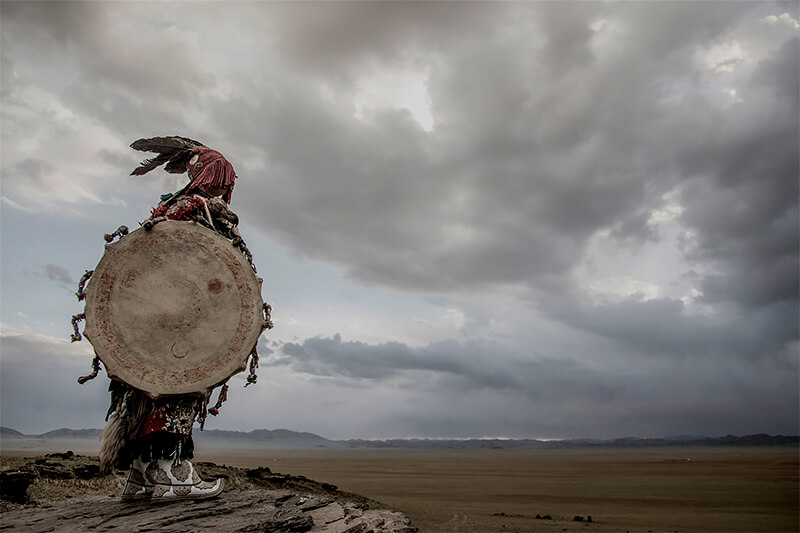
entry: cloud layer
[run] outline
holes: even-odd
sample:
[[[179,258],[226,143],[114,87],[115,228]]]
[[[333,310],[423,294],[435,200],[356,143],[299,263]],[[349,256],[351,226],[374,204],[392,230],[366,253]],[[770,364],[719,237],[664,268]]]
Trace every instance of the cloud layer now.
[[[333,276],[329,285],[295,267],[282,271],[286,285],[299,288],[280,302],[294,321],[278,322],[269,368],[305,383],[320,383],[373,396],[400,425],[381,424],[384,435],[504,433],[564,435],[680,432],[683,422],[703,434],[706,427],[796,432],[800,277],[800,127],[800,42],[796,3],[467,3],[334,3],[140,4],[4,2],[2,6],[2,197],[4,226],[24,227],[30,240],[47,232],[27,223],[36,218],[82,231],[96,222],[98,235],[113,230],[120,214],[141,220],[159,192],[182,185],[180,177],[157,175],[123,181],[139,158],[126,147],[135,137],[180,134],[199,139],[229,156],[240,175],[233,204],[254,242]],[[57,235],[25,259],[4,259],[4,273],[39,272],[56,284],[70,284],[83,273],[75,251],[47,254],[65,234]],[[22,297],[5,274],[4,323]],[[475,391],[485,404],[460,408],[464,391]],[[407,391],[421,391],[431,404],[423,415]],[[22,239],[3,230],[4,253]],[[524,417],[510,414],[517,404],[527,406]],[[385,402],[380,387],[398,387]],[[772,408],[769,422],[758,413]]]

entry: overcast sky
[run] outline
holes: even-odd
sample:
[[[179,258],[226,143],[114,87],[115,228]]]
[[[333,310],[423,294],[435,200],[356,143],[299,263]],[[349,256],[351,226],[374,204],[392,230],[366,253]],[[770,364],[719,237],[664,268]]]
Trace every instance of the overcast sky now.
[[[244,375],[233,378],[228,402],[206,428],[246,430],[282,427],[337,438],[444,437],[519,437],[546,438],[798,433],[799,126],[800,54],[798,2],[351,3],[1,2],[2,43],[2,265],[1,424],[29,434],[62,427],[102,427],[108,399],[106,375],[80,387],[75,378],[89,372],[93,352],[89,342],[70,344],[70,316],[84,310],[73,294],[84,270],[94,268],[103,252],[103,235],[124,224],[134,229],[163,193],[177,190],[187,179],[160,170],[137,178],[128,175],[144,155],[127,146],[140,137],[183,134],[225,153],[239,174],[231,206],[264,280],[263,297],[273,305],[274,329],[264,334],[259,383],[243,390]]]

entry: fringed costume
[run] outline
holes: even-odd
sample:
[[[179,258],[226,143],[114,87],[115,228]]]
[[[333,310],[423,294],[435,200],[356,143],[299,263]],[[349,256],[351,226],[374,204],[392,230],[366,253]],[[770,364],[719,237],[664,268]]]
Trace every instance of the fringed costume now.
[[[101,439],[101,470],[107,472],[114,468],[130,469],[122,497],[126,501],[146,499],[159,500],[215,497],[222,491],[222,480],[202,481],[192,464],[193,453],[192,426],[199,420],[201,428],[206,416],[209,397],[202,395],[179,395],[153,400],[144,393],[120,381],[112,380],[110,387],[111,399],[107,424]],[[188,172],[190,183],[174,194],[164,195],[143,226],[166,219],[195,221],[203,224],[231,239],[240,239],[237,228],[238,216],[228,209],[236,177],[233,167],[219,152],[212,150],[193,140],[181,137],[158,137],[138,140],[131,145],[134,149],[159,153],[156,157],[144,161],[131,175],[143,174],[163,164],[169,173]]]

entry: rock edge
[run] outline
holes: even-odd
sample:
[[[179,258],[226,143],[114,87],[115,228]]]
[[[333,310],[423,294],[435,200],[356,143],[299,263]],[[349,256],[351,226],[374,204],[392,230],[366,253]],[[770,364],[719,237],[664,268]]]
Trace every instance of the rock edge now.
[[[0,531],[55,532],[79,531],[160,532],[218,531],[246,532],[407,533],[417,532],[406,515],[363,497],[343,492],[333,485],[314,481],[304,477],[272,473],[269,468],[243,469],[199,462],[195,463],[206,477],[224,477],[228,489],[217,498],[206,500],[187,500],[164,503],[139,502],[123,504],[117,495],[124,481],[122,471],[100,477],[95,470],[97,459],[68,453],[15,460],[4,457],[0,479],[3,496]],[[19,472],[31,476],[30,497],[28,503],[9,503],[7,476],[19,477]]]

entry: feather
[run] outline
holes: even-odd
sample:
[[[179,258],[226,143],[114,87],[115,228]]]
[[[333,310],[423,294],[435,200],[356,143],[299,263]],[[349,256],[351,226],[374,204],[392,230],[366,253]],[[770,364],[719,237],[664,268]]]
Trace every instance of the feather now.
[[[142,151],[159,153],[159,156],[142,161],[138,167],[132,171],[130,175],[142,175],[166,163],[165,170],[171,173],[182,173],[186,171],[186,164],[193,150],[205,146],[201,143],[185,137],[175,136],[138,139],[131,144],[131,148]]]
[[[171,153],[167,154],[163,154],[151,159],[146,159],[141,162],[139,167],[138,167],[131,172],[131,175],[141,175],[146,173],[169,161],[171,157]]]
[[[164,170],[170,173],[178,173],[178,174],[186,172],[187,168],[187,165],[192,153],[191,151],[187,151],[173,158],[165,165]]]
[[[158,137],[138,139],[131,144],[131,148],[141,151],[145,151],[161,153],[177,150],[190,150],[204,146],[202,143],[188,138],[177,136],[171,136],[167,137]]]

